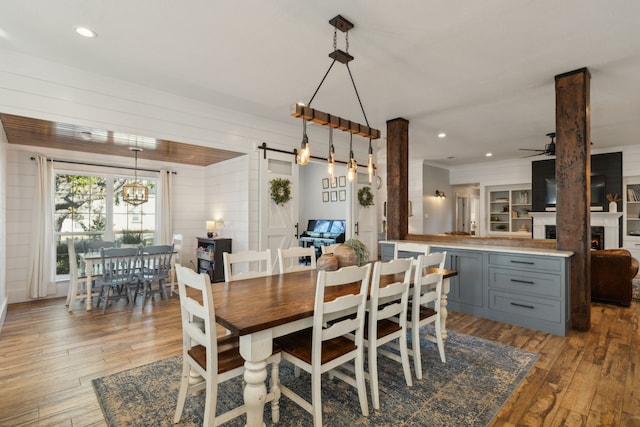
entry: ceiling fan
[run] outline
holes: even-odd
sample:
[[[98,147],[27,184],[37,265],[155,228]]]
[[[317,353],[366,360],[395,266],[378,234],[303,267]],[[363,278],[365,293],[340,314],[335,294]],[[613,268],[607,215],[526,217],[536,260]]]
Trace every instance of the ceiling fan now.
[[[525,156],[525,158],[534,156],[539,155],[544,155],[551,156],[555,155],[555,144],[554,139],[556,135],[555,132],[550,132],[552,133],[547,133],[546,136],[551,138],[551,142],[547,144],[546,144],[544,149],[521,149],[519,150],[526,151],[536,151],[537,153],[529,156]]]

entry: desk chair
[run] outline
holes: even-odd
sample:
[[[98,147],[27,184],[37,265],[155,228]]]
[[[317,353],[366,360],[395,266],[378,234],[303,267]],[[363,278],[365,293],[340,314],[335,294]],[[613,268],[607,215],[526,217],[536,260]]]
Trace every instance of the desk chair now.
[[[244,361],[239,352],[238,335],[229,335],[216,339],[215,311],[210,280],[207,274],[199,274],[188,268],[176,264],[183,333],[183,366],[177,404],[173,422],[179,424],[187,395],[205,390],[205,404],[203,420],[203,426],[218,426],[247,412],[243,404],[216,417],[218,384],[244,374]],[[276,350],[267,362],[272,364],[271,377],[271,391],[267,394],[265,402],[272,402],[272,423],[277,423],[279,419],[279,371],[280,353]],[[205,380],[190,385],[190,381],[192,370]],[[237,390],[237,400],[242,400],[242,385]]]
[[[264,251],[251,251],[253,250],[232,253],[224,252],[223,256],[225,280],[227,282],[244,279],[267,276],[272,274],[271,251],[268,249]],[[244,266],[244,271],[239,268]],[[252,267],[257,269],[251,270]]]
[[[315,249],[312,247],[301,247],[297,246],[283,249],[278,247],[278,261],[280,274],[298,271],[311,270],[316,269],[316,262]],[[300,264],[300,258],[306,259],[304,264]],[[307,257],[310,259],[310,265],[306,264]]]
[[[440,315],[444,265],[446,258],[446,252],[438,252],[427,255],[421,255],[417,258],[414,278],[413,295],[411,300],[409,313],[410,319],[407,325],[412,335],[412,344],[409,353],[413,358],[416,378],[422,380],[422,375],[420,339],[422,337],[429,341],[436,343],[442,363],[446,363]],[[434,334],[420,334],[420,328],[430,323],[434,324]],[[429,272],[429,267],[434,267],[437,272]]]
[[[314,308],[313,327],[278,338],[274,341],[280,348],[284,359],[311,374],[312,397],[310,402],[298,395],[286,386],[281,384],[282,393],[313,415],[314,427],[322,427],[321,375],[327,372],[353,386],[357,389],[362,414],[368,417],[368,404],[364,380],[363,353],[364,319],[371,271],[371,263],[361,267],[353,266],[334,271],[318,271]],[[338,298],[325,302],[325,291],[332,287],[359,282],[359,286],[350,287],[351,291]],[[343,372],[335,369],[352,360],[355,371],[355,379]],[[346,334],[352,334],[356,339],[347,338]]]

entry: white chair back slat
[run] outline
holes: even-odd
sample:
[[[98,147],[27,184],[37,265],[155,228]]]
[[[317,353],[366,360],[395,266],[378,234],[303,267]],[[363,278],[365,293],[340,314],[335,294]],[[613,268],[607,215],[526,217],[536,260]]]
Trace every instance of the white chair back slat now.
[[[312,247],[301,247],[297,246],[283,249],[278,247],[278,260],[279,272],[280,274],[298,271],[312,270],[316,269],[316,264],[315,249]],[[300,263],[301,258],[304,258],[304,264]],[[307,260],[311,264],[306,264]]]
[[[223,255],[225,281],[230,282],[237,280],[268,276],[272,274],[271,251],[268,249],[264,251],[254,251],[252,250],[232,253],[224,252]]]
[[[397,259],[399,256],[399,252],[411,252],[426,255],[430,252],[430,245],[421,243],[411,242],[396,242],[394,245],[394,259]]]

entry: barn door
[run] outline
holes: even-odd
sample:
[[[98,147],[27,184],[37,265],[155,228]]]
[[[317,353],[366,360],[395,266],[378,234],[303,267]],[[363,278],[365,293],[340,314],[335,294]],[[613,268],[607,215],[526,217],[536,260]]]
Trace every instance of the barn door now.
[[[368,183],[368,173],[357,173],[357,178],[354,184],[354,190],[352,199],[353,221],[352,231],[353,237],[365,244],[369,251],[371,260],[376,260],[378,256],[377,216],[377,210],[374,204],[378,202],[374,197],[373,201],[374,205],[364,207],[359,203],[358,195],[362,188],[368,187],[371,193],[375,195],[376,191],[375,186]]]
[[[260,156],[259,182],[260,190],[260,213],[259,218],[260,240],[259,245],[261,250],[271,249],[273,272],[278,273],[277,249],[298,245],[298,206],[299,202],[298,181],[298,166],[295,162],[295,157],[290,153],[283,153],[264,149]],[[290,199],[287,203],[277,204],[271,199],[271,182],[278,179],[289,181]]]

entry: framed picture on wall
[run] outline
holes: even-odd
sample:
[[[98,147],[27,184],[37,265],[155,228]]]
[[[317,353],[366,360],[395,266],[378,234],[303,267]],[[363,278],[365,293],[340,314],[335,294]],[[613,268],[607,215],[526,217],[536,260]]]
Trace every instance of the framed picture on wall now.
[[[337,186],[337,177],[332,177],[331,180],[331,188],[337,188],[338,184]]]
[[[338,199],[337,191],[331,191],[331,202],[335,202],[339,200]]]
[[[346,190],[339,190],[339,200],[342,201],[346,201]],[[342,176],[341,178],[343,178]]]
[[[323,193],[322,191],[322,201],[325,202],[329,202],[329,193],[328,191],[324,191]]]
[[[322,188],[324,189],[328,189],[329,187],[329,178],[323,178],[322,181]]]
[[[346,185],[346,178],[344,175],[339,177],[339,186],[341,187],[345,187]]]

